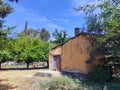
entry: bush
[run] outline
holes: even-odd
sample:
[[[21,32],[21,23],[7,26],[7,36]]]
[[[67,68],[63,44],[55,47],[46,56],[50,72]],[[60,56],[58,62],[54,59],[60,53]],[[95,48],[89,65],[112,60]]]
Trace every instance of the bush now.
[[[97,68],[93,70],[94,71],[94,75],[92,71],[88,74],[87,81],[80,81],[79,79],[67,77],[67,76],[60,78],[53,79],[48,81],[44,80],[42,81],[41,79],[40,84],[40,90],[120,90],[120,81],[117,79],[111,79],[107,78],[107,73],[109,78],[109,75],[106,70],[107,70],[107,68],[101,67],[97,67]],[[110,82],[105,82],[108,81]],[[99,70],[99,74],[98,72]],[[102,74],[104,75],[101,75]],[[99,80],[101,81],[98,81]]]
[[[97,65],[94,69],[87,74],[87,80],[91,82],[102,83],[108,82],[110,80],[110,76],[111,76],[109,72],[108,71],[107,67],[98,66]]]
[[[68,88],[70,89],[75,87],[75,85],[74,80],[66,76],[65,77],[57,79],[55,79],[48,81],[44,81],[44,85],[43,82],[40,82],[40,86],[45,89],[46,88],[49,90],[63,89],[65,88],[69,89]]]
[[[94,82],[90,83],[81,81],[77,79],[73,79],[65,76],[66,77],[61,78],[57,79],[59,78],[48,81],[45,80],[41,81],[40,82],[40,90],[120,90],[120,81],[111,79],[110,82],[102,83],[98,83]]]
[[[120,80],[115,78],[110,81],[111,82],[106,83],[106,85],[107,89],[105,90],[120,90]]]

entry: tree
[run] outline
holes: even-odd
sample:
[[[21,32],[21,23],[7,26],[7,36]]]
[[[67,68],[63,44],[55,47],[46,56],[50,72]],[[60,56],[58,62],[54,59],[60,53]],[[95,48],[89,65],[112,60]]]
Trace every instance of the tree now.
[[[96,8],[98,7],[94,4],[90,5],[92,4],[89,5],[89,4],[85,6],[81,6],[77,8],[73,8],[77,11],[82,10],[85,14],[84,20],[85,18],[86,22],[87,23],[85,23],[87,27],[87,31],[88,33],[92,33],[93,35],[93,33],[99,35],[103,33],[104,33],[104,29],[102,28],[103,24],[101,18],[100,13],[96,13]]]
[[[26,36],[37,37],[39,33],[38,30],[36,30],[32,28],[28,29],[25,31]]]
[[[8,46],[9,48],[9,43],[10,41],[7,35],[9,34],[9,30],[12,28],[8,28],[5,30],[0,29],[0,70],[1,68],[1,63],[6,61],[10,59],[10,52]]]
[[[39,38],[40,37],[31,37],[28,36],[24,37],[20,37],[16,39],[13,46],[15,47],[13,47],[14,49],[13,53],[15,53],[15,60],[21,61],[25,61],[27,65],[27,68],[29,68],[29,64],[33,62],[33,61],[44,60],[42,61],[47,61],[48,59],[49,45],[50,44],[46,42],[42,42]]]
[[[103,65],[108,66],[114,66],[114,64],[120,64],[120,59],[119,61],[120,55],[120,51],[119,53],[120,49],[119,47],[120,43],[120,39],[119,41],[120,35],[119,37],[120,33],[120,0],[100,0],[100,3],[96,5],[91,5],[81,6],[77,8],[78,12],[79,10],[83,10],[86,16],[85,17],[87,18],[85,18],[87,22],[88,22],[90,18],[88,17],[92,17],[89,15],[95,16],[92,18],[96,18],[93,21],[88,23],[88,31],[90,26],[91,28],[92,26],[91,30],[92,32],[96,32],[96,29],[93,28],[95,28],[97,23],[96,22],[96,21],[100,23],[99,24],[97,27],[98,31],[100,27],[100,31],[103,31],[99,34],[101,34],[101,37],[99,37],[98,33],[95,33],[98,41],[97,45],[95,46],[98,46],[94,48],[93,51],[91,51],[91,60],[93,59],[92,57],[94,57],[95,56],[97,52],[102,54],[100,55],[102,56],[99,56],[100,61],[105,59],[105,64]],[[98,10],[99,8],[100,12],[101,13],[96,14],[95,12],[96,8]]]
[[[120,32],[120,9],[119,5],[120,1],[118,0],[100,0],[100,3],[96,5],[97,4],[89,4],[85,6],[81,6],[75,9],[78,11],[81,10],[85,13],[85,19],[87,23],[91,17],[94,18],[96,18],[91,22],[89,22],[88,26],[88,30],[89,32],[89,26],[92,27],[90,30],[94,32],[96,32],[96,29],[93,29],[97,26],[95,25],[98,24],[97,28],[99,31],[99,27],[101,32],[102,30],[101,34],[104,34],[104,40],[105,40],[110,37],[115,35],[115,34]],[[99,13],[95,13],[95,10],[100,10]],[[96,21],[98,23],[93,23]]]
[[[4,19],[7,15],[13,12],[13,8],[8,4],[3,2],[5,1],[1,0],[0,1],[0,70],[1,68],[1,63],[5,61],[10,59],[11,57],[11,55],[8,47],[9,47],[10,38],[9,40],[8,35],[9,34],[11,29],[13,29],[13,27],[7,27],[6,30],[4,26],[3,28]],[[17,2],[19,0],[15,0]],[[11,0],[13,1],[15,1],[13,0]]]
[[[98,6],[101,10],[103,10],[101,13],[101,17],[103,20],[104,25],[105,23],[104,29],[106,30],[106,34],[105,38],[108,38],[113,36],[117,34],[118,33],[120,33],[120,0],[105,0],[107,1],[103,1],[103,3]]]
[[[33,38],[29,37],[24,37],[24,39],[21,37],[19,37],[19,38],[15,40],[14,47],[15,56],[15,60],[21,61],[25,61],[27,65],[27,68],[29,68],[29,64],[33,62],[33,61],[37,59],[36,52],[37,54],[36,49],[35,47],[37,46],[34,46]]]
[[[39,38],[43,41],[48,41],[50,37],[50,35],[48,31],[44,28],[40,29],[42,30],[31,29],[33,28],[29,29],[28,28],[28,21],[26,21],[25,25],[24,30],[25,31],[21,32],[20,36],[30,36],[41,37]]]
[[[39,36],[39,31],[35,29],[32,28],[28,29],[28,21],[26,21],[25,24],[24,30],[18,35],[24,37],[29,36],[33,37],[34,35],[34,37]]]
[[[101,21],[98,16],[99,15],[91,15],[86,17],[87,30],[89,33],[93,33],[99,35],[105,32],[103,31],[105,30],[103,30]]]
[[[106,54],[104,54],[106,57],[106,61],[107,59],[106,64],[106,65],[110,66],[114,66],[114,64],[120,64],[120,46],[119,48],[120,44],[120,33],[116,34],[115,36],[113,36],[106,40],[106,43],[105,41],[103,45],[105,46],[106,50],[104,53]]]
[[[43,28],[39,31],[40,30],[36,30],[31,28],[32,29],[23,29],[25,30],[18,35],[20,36],[24,36],[22,37],[29,36],[34,37],[38,37],[43,41],[48,41],[50,37],[50,35],[48,31],[44,28]]]
[[[40,36],[41,40],[46,41],[48,41],[50,37],[50,35],[48,31],[44,28],[43,27],[40,31]]]
[[[4,27],[3,26],[4,19],[6,16],[14,11],[13,9],[9,4],[5,3],[4,4],[4,0],[0,0],[0,28]],[[20,0],[10,0],[8,1],[16,2],[16,3]]]
[[[4,21],[3,19],[9,14],[12,12],[13,12],[13,8],[8,4],[3,2],[3,0],[0,0],[0,27],[1,29],[3,25],[2,25]]]
[[[60,33],[57,29],[52,33],[54,34],[52,34],[55,39],[55,41],[54,42],[58,44],[59,44],[63,43],[69,39],[68,36],[67,31],[63,30],[60,30]]]

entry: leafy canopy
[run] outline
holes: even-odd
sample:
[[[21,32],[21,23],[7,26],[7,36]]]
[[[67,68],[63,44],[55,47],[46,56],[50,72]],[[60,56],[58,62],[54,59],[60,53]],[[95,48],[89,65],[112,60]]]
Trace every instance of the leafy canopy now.
[[[103,54],[99,57],[100,59],[104,57],[106,61],[105,65],[111,65],[109,66],[116,64],[120,64],[120,47],[119,49],[120,42],[119,37],[120,39],[120,0],[98,0],[99,3],[97,4],[89,4],[85,6],[81,6],[75,9],[78,11],[81,10],[85,13],[85,18],[87,25],[87,29],[89,33],[93,33],[96,34],[95,38],[98,42],[97,41],[96,46],[92,52],[91,50],[91,55],[92,55],[91,57],[95,56],[97,52]],[[100,34],[101,36],[101,37],[99,36]]]
[[[63,30],[58,31],[57,29],[52,33],[54,34],[52,34],[55,39],[55,41],[54,42],[58,44],[59,44],[63,43],[69,39],[68,36],[67,31]]]

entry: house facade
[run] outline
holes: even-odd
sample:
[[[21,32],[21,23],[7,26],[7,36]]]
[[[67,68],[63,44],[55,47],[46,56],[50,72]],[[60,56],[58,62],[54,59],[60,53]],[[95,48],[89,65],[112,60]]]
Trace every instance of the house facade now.
[[[92,46],[92,44],[89,39],[89,34],[85,33],[79,33],[79,28],[75,28],[75,37],[72,38],[68,41],[53,48],[49,51],[49,69],[52,70],[63,71],[67,72],[80,73],[87,74],[89,72],[90,68],[89,64],[86,63],[88,60],[90,56],[90,52],[89,51]]]
[[[50,70],[61,71],[62,70],[61,67],[61,61],[62,63],[61,59],[62,49],[60,44],[59,46],[58,46],[54,48],[49,51],[49,68]]]

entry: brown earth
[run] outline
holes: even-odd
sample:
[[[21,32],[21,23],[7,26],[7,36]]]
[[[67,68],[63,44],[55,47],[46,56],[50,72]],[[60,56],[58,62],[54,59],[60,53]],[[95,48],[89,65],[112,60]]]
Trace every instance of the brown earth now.
[[[1,70],[0,73],[0,90],[42,90],[37,88],[38,89],[33,88],[35,89],[31,89],[31,85],[34,84],[34,83],[40,81],[38,80],[42,80],[51,79],[46,77],[40,77],[34,76],[32,75],[39,71],[44,71],[44,69],[40,70],[42,69],[39,69],[35,70]]]

